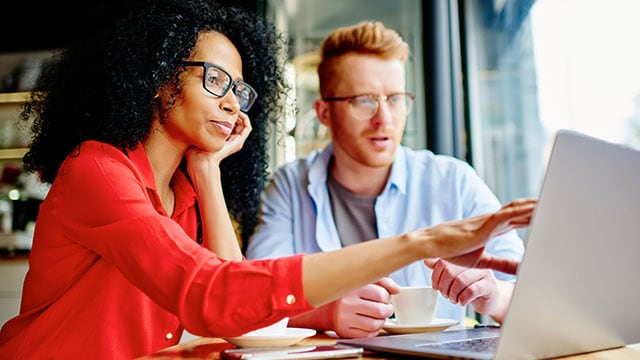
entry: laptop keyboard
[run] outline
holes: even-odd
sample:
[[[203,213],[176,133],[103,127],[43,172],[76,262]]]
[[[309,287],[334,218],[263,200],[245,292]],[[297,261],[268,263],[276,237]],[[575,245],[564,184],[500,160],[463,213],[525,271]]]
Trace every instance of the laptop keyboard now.
[[[497,348],[499,337],[490,337],[488,338],[470,339],[462,340],[458,340],[441,343],[427,344],[421,344],[421,347],[427,348],[438,349],[458,350],[462,351],[479,352],[495,351],[496,347]]]

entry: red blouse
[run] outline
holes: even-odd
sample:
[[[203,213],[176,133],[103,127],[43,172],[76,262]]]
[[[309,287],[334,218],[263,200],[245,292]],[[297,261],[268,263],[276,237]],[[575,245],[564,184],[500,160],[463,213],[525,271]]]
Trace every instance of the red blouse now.
[[[174,176],[172,183],[176,196],[175,210],[172,217],[168,217],[159,200],[149,161],[141,144],[126,153],[104,143],[89,141],[82,145],[78,155],[67,158],[40,209],[26,278],[24,283],[20,314],[6,323],[0,331],[0,358],[61,358],[68,359],[133,358],[154,352],[178,342],[184,327],[194,334],[204,336],[236,336],[275,321],[284,316],[293,316],[311,309],[304,297],[302,286],[302,256],[260,261],[224,261],[195,241],[197,230],[194,190],[181,171]]]

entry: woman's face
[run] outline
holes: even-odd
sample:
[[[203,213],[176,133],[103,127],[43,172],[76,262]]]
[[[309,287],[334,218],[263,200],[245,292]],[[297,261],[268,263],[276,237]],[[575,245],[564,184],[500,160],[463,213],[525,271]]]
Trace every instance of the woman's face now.
[[[176,102],[168,114],[168,118],[160,126],[167,136],[179,147],[185,150],[192,146],[211,152],[220,150],[231,133],[238,119],[240,106],[232,88],[224,96],[220,97],[209,93],[203,86],[204,66],[189,65],[185,67],[186,71],[181,74],[181,90]],[[211,31],[200,34],[195,47],[187,61],[212,63],[225,70],[235,82],[242,79],[242,61],[239,53],[229,39],[220,33]]]

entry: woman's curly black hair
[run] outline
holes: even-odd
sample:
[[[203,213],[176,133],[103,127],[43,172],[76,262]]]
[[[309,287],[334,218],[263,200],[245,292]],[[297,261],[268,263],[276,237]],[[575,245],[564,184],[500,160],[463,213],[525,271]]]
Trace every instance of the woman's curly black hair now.
[[[65,157],[78,151],[79,144],[89,139],[111,144],[122,149],[134,147],[148,135],[155,106],[154,97],[161,87],[176,79],[184,58],[188,57],[201,31],[215,30],[227,36],[237,48],[242,58],[244,80],[255,88],[259,95],[249,113],[253,130],[240,151],[221,162],[222,184],[230,215],[239,223],[244,245],[255,227],[260,194],[265,184],[268,161],[266,146],[267,137],[271,131],[277,131],[277,117],[283,113],[284,98],[288,89],[283,77],[282,56],[284,41],[273,25],[256,15],[235,7],[223,6],[210,0],[149,0],[137,4],[129,14],[121,17],[111,26],[64,51],[43,70],[29,102],[25,106],[20,118],[25,121],[32,121],[33,142],[23,159],[25,171],[36,172],[44,182],[52,183]]]

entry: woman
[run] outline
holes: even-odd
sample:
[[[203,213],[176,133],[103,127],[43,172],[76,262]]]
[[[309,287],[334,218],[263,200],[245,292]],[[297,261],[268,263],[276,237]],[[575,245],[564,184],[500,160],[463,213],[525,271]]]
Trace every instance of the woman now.
[[[242,225],[243,235],[250,231],[264,177],[267,119],[274,119],[284,90],[278,59],[279,39],[273,27],[234,8],[225,8],[208,1],[154,1],[120,20],[115,26],[68,52],[42,76],[36,95],[23,114],[35,116],[34,141],[24,160],[27,170],[34,171],[53,185],[40,209],[19,315],[5,324],[0,333],[0,358],[135,358],[177,343],[184,328],[202,336],[235,336],[317,307],[414,261],[440,256],[463,265],[486,266],[495,260],[482,255],[482,246],[491,236],[528,223],[534,201],[516,201],[499,212],[461,222],[449,223],[328,253],[260,261],[243,261],[228,213]]]

